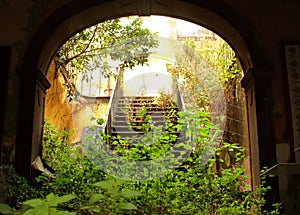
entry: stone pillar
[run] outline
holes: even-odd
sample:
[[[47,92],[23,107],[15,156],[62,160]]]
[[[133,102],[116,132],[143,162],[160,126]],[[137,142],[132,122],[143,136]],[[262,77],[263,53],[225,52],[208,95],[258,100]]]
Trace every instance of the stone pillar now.
[[[18,124],[17,132],[15,162],[15,166],[18,173],[24,177],[29,178],[31,174],[31,164],[41,152],[42,134],[42,124],[44,120],[44,107],[46,91],[50,86],[50,84],[44,75],[40,70],[36,69],[26,69],[19,71],[21,77],[19,101]]]
[[[258,135],[259,151],[260,162],[261,168],[274,166],[277,162],[276,153],[276,147],[275,134],[273,114],[273,103],[274,103],[272,95],[272,84],[271,75],[268,68],[264,67],[259,68],[255,68],[253,72],[255,95],[256,106],[257,122]]]
[[[260,171],[259,150],[258,142],[257,125],[256,108],[255,91],[252,71],[250,69],[245,75],[242,81],[242,86],[243,86],[245,90],[246,102],[247,116],[248,128],[248,137],[249,147],[248,149],[250,157],[251,175],[251,181],[252,189],[254,189],[259,186],[260,182],[260,178],[259,173]]]
[[[1,100],[0,105],[0,164],[2,164],[2,150],[4,139],[3,140],[4,134],[5,111],[7,102],[7,97],[8,89],[7,91],[9,73],[10,69],[11,53],[11,47],[9,46],[0,46],[0,96]]]
[[[249,126],[249,138],[251,154],[252,176],[253,188],[257,186],[260,182],[260,170],[265,167],[270,168],[277,164],[276,155],[276,148],[273,117],[273,105],[271,75],[270,68],[266,67],[256,67],[247,72],[242,82],[243,86],[246,90],[248,114]],[[265,207],[268,210],[274,202],[279,202],[278,176],[272,178],[267,178],[266,182],[272,189],[268,191],[265,197],[267,201]]]

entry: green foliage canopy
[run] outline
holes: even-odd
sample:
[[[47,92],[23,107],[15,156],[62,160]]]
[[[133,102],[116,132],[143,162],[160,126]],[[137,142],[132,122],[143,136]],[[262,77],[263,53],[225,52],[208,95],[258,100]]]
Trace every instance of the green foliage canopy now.
[[[80,74],[83,80],[89,81],[88,72],[96,70],[101,72],[105,76],[111,75],[112,63],[116,67],[123,68],[127,67],[132,68],[137,65],[142,65],[146,64],[151,53],[151,49],[158,46],[158,40],[157,33],[152,33],[149,29],[142,27],[142,18],[132,17],[128,17],[109,20],[95,25],[80,32],[71,37],[59,50],[56,55],[55,60],[57,66],[63,74],[65,81],[65,85],[67,89],[69,97],[75,96],[76,90],[75,84],[77,75]]]

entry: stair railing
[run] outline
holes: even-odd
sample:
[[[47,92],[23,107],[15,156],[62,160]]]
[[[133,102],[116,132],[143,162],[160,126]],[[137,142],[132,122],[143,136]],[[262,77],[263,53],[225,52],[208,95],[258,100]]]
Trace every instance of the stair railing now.
[[[115,100],[116,94],[120,87],[120,72],[117,76],[117,80],[113,89],[112,92],[108,105],[108,109],[107,107],[108,112],[107,112],[103,128],[103,132],[104,131],[107,136],[108,134],[107,143],[111,142],[110,141],[110,137],[112,132],[111,133],[112,127],[112,118],[114,115],[114,110]]]
[[[174,88],[173,88],[175,92],[175,100],[179,111],[183,111],[186,110],[185,104],[184,101],[180,88],[180,84],[178,80],[179,79],[174,79]],[[181,132],[182,140],[183,138],[184,142],[186,141],[191,142],[192,138],[192,135],[189,135],[187,138],[185,135],[185,130],[182,130]],[[186,125],[186,129],[190,126],[189,123]]]
[[[178,79],[173,80],[175,81],[175,100],[179,110],[181,110],[179,111],[185,110],[185,106],[181,91],[180,90],[180,85]]]

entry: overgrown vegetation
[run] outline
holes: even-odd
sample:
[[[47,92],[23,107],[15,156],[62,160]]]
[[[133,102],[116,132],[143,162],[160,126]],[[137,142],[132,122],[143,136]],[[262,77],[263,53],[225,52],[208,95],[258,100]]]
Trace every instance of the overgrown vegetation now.
[[[203,157],[201,153],[203,149],[199,145],[191,155],[177,168],[162,177],[141,181],[120,181],[102,172],[91,163],[82,153],[79,146],[69,145],[66,136],[68,132],[64,131],[58,132],[50,124],[45,124],[44,149],[47,153],[46,160],[56,171],[54,175],[43,174],[37,178],[40,186],[34,188],[30,186],[22,178],[22,185],[19,184],[20,179],[9,167],[1,168],[8,174],[5,180],[12,190],[7,199],[12,208],[19,209],[14,212],[5,204],[0,204],[0,212],[4,214],[66,214],[59,211],[67,211],[79,214],[115,214],[119,213],[128,214],[203,214],[207,215],[220,214],[279,214],[278,205],[271,211],[260,211],[265,202],[264,194],[268,188],[263,185],[254,191],[251,191],[245,181],[246,176],[242,165],[238,162],[244,155],[242,147],[234,146],[238,153],[234,155],[237,161],[235,165],[223,170],[219,173],[215,167],[216,156],[211,157],[205,164],[199,165]],[[196,135],[199,141],[206,142],[207,135]],[[228,146],[217,149],[216,155],[221,150],[228,150]],[[20,193],[30,193],[26,196],[19,197]],[[12,199],[17,199],[17,201],[9,201]],[[200,133],[205,134],[205,130]]]
[[[245,97],[240,82],[243,74],[236,55],[229,45],[219,37],[215,36],[214,39],[202,39],[198,41],[185,40],[181,44],[181,49],[176,54],[176,62],[167,66],[168,72],[175,78],[179,79],[180,89],[185,101],[186,108],[190,110],[198,110],[209,113],[212,113],[214,118],[224,122],[222,139],[219,144],[229,143],[243,146],[247,146],[247,138],[245,132],[246,124],[245,105]],[[230,160],[229,154],[224,151],[221,156],[225,161],[221,166],[228,166],[232,164]]]
[[[270,211],[262,211],[262,207],[265,203],[264,195],[270,187],[266,187],[263,180],[261,186],[252,191],[248,183],[242,160],[247,159],[245,150],[238,141],[224,137],[215,139],[221,131],[219,127],[213,124],[210,97],[219,95],[214,90],[215,83],[199,72],[204,68],[213,68],[222,84],[222,91],[227,92],[236,83],[241,75],[229,45],[221,44],[216,52],[210,51],[214,47],[208,39],[200,45],[188,40],[184,45],[184,52],[177,54],[176,65],[169,65],[168,71],[175,77],[183,79],[183,87],[189,99],[186,104],[193,104],[184,112],[170,112],[166,114],[166,124],[160,127],[151,125],[151,117],[144,106],[134,115],[128,112],[129,123],[139,123],[131,124],[144,134],[133,147],[128,147],[131,143],[119,137],[113,140],[96,126],[89,128],[90,135],[79,144],[73,145],[69,143],[69,131],[59,131],[47,122],[44,124],[43,147],[43,158],[54,170],[54,174],[42,173],[36,177],[33,184],[29,185],[25,179],[19,176],[12,167],[1,167],[1,185],[0,190],[4,195],[0,200],[8,204],[0,204],[0,213],[5,214],[108,214],[158,214],[237,215],[279,214],[279,203]],[[135,65],[147,63],[151,48],[157,46],[156,34],[152,34],[148,29],[142,29],[140,18],[133,18],[128,25],[121,25],[120,19],[108,21],[89,28],[77,34],[61,47],[55,59],[57,67],[64,77],[68,95],[71,100],[79,96],[74,83],[79,71],[84,79],[88,79],[87,70],[100,69],[102,73],[108,75],[112,71],[107,61],[112,60],[119,61],[119,67],[134,67]],[[133,163],[124,167],[115,169],[118,175],[131,180],[122,180],[103,170],[107,160],[120,165],[120,157]],[[156,102],[158,106],[165,108],[174,105],[169,94],[161,94]],[[102,150],[107,149],[106,144],[110,141],[111,145],[116,145],[111,156],[102,157]],[[136,167],[134,161],[151,161],[152,169]],[[144,174],[152,176],[146,179],[137,177]],[[222,163],[227,168],[217,168],[217,163]],[[227,93],[227,102],[235,97]],[[159,170],[156,175],[151,175],[153,169]],[[180,138],[172,133],[182,133]],[[98,124],[103,124],[103,120],[97,119]],[[163,163],[155,161],[162,157]],[[121,142],[125,147],[117,147]],[[176,123],[172,118],[176,116]],[[209,84],[201,86],[204,82]]]

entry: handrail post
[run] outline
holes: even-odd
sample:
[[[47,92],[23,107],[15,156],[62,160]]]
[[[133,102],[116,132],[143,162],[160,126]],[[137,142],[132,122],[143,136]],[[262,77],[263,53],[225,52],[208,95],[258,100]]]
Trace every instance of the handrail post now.
[[[116,95],[116,94],[120,87],[121,83],[120,84],[120,79],[123,79],[121,71],[123,70],[121,68],[117,76],[117,80],[113,89],[113,91],[110,98],[108,106],[108,112],[106,116],[104,127],[104,131],[106,135],[108,135],[107,141],[108,145],[110,142],[110,138],[113,118],[114,116],[114,112],[115,106],[114,108],[115,102],[114,103]]]

